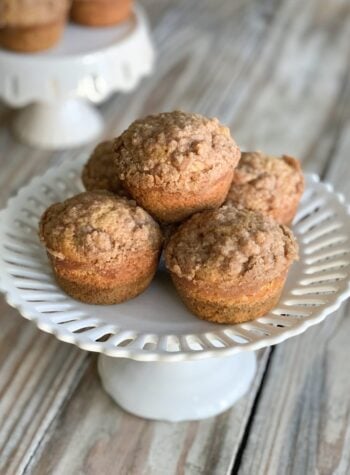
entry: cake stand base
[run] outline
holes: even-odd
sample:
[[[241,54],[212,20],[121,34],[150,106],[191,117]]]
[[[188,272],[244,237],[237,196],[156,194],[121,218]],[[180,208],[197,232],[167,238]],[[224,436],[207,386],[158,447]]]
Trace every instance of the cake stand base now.
[[[102,121],[97,110],[83,100],[98,104],[108,99],[115,92],[125,92],[133,90],[142,78],[152,72],[154,61],[154,51],[148,25],[147,16],[141,7],[135,3],[131,17],[120,24],[101,28],[88,28],[71,23],[67,24],[60,42],[54,48],[34,54],[14,53],[0,48],[0,98],[9,105],[18,108],[27,106],[24,110],[19,112],[15,120],[14,129],[17,137],[24,142],[37,147],[53,150],[77,146],[96,140],[102,130]]]
[[[77,146],[93,141],[101,134],[103,127],[103,122],[98,111],[84,100],[78,99],[72,99],[54,103],[36,103],[28,106],[17,113],[13,125],[14,131],[18,138],[24,142],[37,147],[48,149],[62,149]]]
[[[141,362],[123,358],[115,358],[99,355],[98,369],[104,388],[117,404],[127,411],[143,418],[175,422],[204,419],[221,413],[231,406],[246,393],[250,386],[256,371],[256,357],[254,352],[241,352],[232,356],[221,358],[211,358],[191,361],[169,362]]]

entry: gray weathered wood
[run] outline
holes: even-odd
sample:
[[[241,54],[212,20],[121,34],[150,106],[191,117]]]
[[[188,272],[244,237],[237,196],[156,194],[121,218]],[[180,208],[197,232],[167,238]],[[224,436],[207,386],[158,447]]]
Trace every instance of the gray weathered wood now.
[[[350,473],[350,385],[349,372],[350,348],[349,343],[350,325],[349,312],[350,308],[349,303],[338,312],[327,319],[323,324],[288,342],[277,346],[271,358],[271,365],[265,378],[263,388],[248,438],[239,472],[240,474],[263,473],[274,475],[283,473],[294,475],[314,473],[325,475],[331,474],[344,475]],[[337,191],[344,194],[348,202],[350,201],[348,152],[350,145],[349,125],[350,97],[350,69],[344,78],[338,100],[333,110],[337,126],[327,131],[327,139],[331,145],[325,166],[325,179],[331,181]]]
[[[87,474],[150,474],[154,475],[190,473],[202,473],[221,474],[224,467],[229,467],[232,462],[232,456],[240,442],[241,434],[252,407],[255,393],[260,383],[267,354],[265,351],[252,391],[236,405],[234,409],[218,417],[199,422],[173,424],[162,422],[150,422],[125,413],[115,405],[111,399],[102,390],[96,373],[95,360],[90,366],[58,423],[47,437],[48,442],[33,461],[30,467],[34,473],[39,475],[49,473],[57,475],[82,473]]]
[[[261,397],[253,421],[238,474],[289,474],[298,475],[302,474],[343,475],[350,473],[350,455],[349,451],[350,433],[350,415],[349,346],[348,337],[350,329],[349,306],[345,306],[341,312],[329,318],[327,322],[310,330],[304,335],[279,346],[274,351],[270,367],[265,379]]]
[[[1,332],[0,368],[0,473],[22,473],[37,449],[40,442],[53,421],[57,416],[66,400],[79,382],[81,373],[86,365],[87,355],[83,352],[69,345],[62,345],[53,336],[40,333],[33,324],[23,322],[14,310],[9,309],[1,297],[0,310]]]

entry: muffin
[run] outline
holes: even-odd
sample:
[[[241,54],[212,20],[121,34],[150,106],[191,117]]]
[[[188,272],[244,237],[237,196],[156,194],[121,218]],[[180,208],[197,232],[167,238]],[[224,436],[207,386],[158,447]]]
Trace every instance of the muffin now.
[[[71,11],[71,17],[74,22],[84,25],[98,27],[114,25],[126,20],[131,14],[132,0],[73,0]]]
[[[259,152],[243,152],[239,164],[235,170],[233,180],[225,203],[234,205],[239,208],[245,208],[263,213],[271,216],[281,224],[290,224],[293,220],[302,194],[304,189],[304,180],[299,161],[294,158],[288,156],[276,157]]]
[[[119,180],[113,158],[113,141],[106,141],[97,145],[88,161],[83,168],[82,175],[82,181],[85,189],[89,191],[104,190],[123,196],[127,195],[121,184],[120,180]]]
[[[298,256],[297,244],[291,232],[287,227],[280,225],[270,217],[256,212],[225,205],[216,210],[209,210],[195,215],[183,224],[179,228],[171,237],[165,249],[165,261],[179,294],[189,310],[202,319],[219,323],[232,324],[252,320],[265,314],[278,302],[290,265]]]
[[[198,211],[220,206],[225,199],[231,183],[234,169],[240,157],[240,151],[230,134],[229,129],[220,124],[217,119],[210,119],[197,114],[176,111],[150,116],[132,123],[126,131],[115,140],[115,161],[119,177],[124,187],[137,202],[158,220],[164,223],[178,222]]]
[[[0,0],[0,46],[12,50],[20,52],[33,52],[47,49],[56,44],[62,34],[69,5],[69,0],[14,0]]]
[[[53,204],[46,210],[41,219],[39,232],[40,238],[45,246],[57,283],[67,294],[80,301],[92,304],[114,304],[133,298],[145,290],[151,281],[157,268],[162,239],[158,224],[141,208],[132,201],[106,192],[85,192],[59,203]]]

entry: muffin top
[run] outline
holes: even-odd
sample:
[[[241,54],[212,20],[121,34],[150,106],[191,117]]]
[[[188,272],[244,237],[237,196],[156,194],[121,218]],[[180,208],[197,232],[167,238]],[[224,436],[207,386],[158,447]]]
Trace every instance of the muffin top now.
[[[299,161],[294,158],[288,156],[276,157],[259,152],[243,152],[239,163],[234,173],[233,181],[225,203],[231,203],[238,207],[259,211],[269,214],[273,216],[276,209],[282,209],[290,206],[291,201],[299,198],[303,191],[304,187],[304,180]]]
[[[116,164],[121,180],[143,188],[161,187],[170,192],[187,191],[199,191],[206,182],[212,182],[224,175],[229,170],[236,166],[241,152],[231,136],[228,128],[220,124],[216,118],[210,119],[197,114],[175,111],[150,116],[132,123],[126,131],[115,140]]]
[[[217,285],[223,285],[234,282],[238,285],[242,284],[251,285],[267,283],[286,271],[293,260],[297,259],[298,247],[292,233],[287,227],[278,224],[271,218],[260,213],[225,205],[216,210],[210,210],[194,215],[175,232],[170,239],[165,251],[165,257],[167,268],[176,275],[189,281],[202,281]]]
[[[122,196],[126,196],[126,193],[123,189],[120,180],[119,180],[113,158],[114,157],[113,148],[113,141],[106,141],[97,145],[88,161],[83,168],[82,175],[82,181],[87,191],[106,190],[118,194]]]
[[[74,262],[81,263],[112,264],[128,258],[133,254],[140,252],[154,252],[159,250],[161,245],[161,233],[158,225],[148,213],[141,208],[133,201],[104,192],[86,192],[75,196],[63,202],[51,205],[41,217],[39,235],[50,254],[60,259],[67,259]]]
[[[68,10],[70,4],[70,0],[0,0],[0,27],[7,26],[29,26],[52,22],[65,15]]]

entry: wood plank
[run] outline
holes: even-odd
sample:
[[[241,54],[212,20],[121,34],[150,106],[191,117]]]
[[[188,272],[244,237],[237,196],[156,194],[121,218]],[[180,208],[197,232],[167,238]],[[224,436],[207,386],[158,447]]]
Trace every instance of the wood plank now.
[[[32,456],[51,423],[57,416],[61,409],[63,404],[77,385],[88,358],[87,354],[70,345],[60,343],[53,336],[40,332],[33,324],[25,323],[15,310],[10,309],[1,297],[0,304],[0,325],[2,330],[0,337],[0,431],[0,472],[5,474],[22,473]]]
[[[348,395],[350,391],[348,364],[350,356],[348,337],[350,331],[349,304],[339,312],[328,318],[326,322],[308,331],[303,335],[278,346],[273,353],[270,369],[265,379],[262,393],[239,468],[238,474],[291,474],[296,475],[313,473],[345,475],[350,472],[350,456],[349,452],[350,432],[350,404]]]
[[[350,471],[350,401],[348,396],[350,392],[349,368],[350,350],[348,339],[350,328],[350,305],[347,303],[323,323],[308,331],[304,335],[277,346],[273,353],[269,370],[264,380],[264,385],[241,461],[238,465],[238,474],[265,473],[271,475],[284,473],[297,475],[309,473],[347,475]],[[348,203],[350,202],[349,178],[350,116],[350,44],[348,44],[344,64],[347,69],[342,78],[336,100],[331,109],[331,114],[325,122],[329,128],[324,128],[318,144],[314,146],[313,155],[323,157],[324,171],[324,178],[332,183],[337,191],[343,193]],[[347,23],[347,31],[350,25],[350,8],[342,10],[343,16],[338,25]]]
[[[230,466],[232,456],[240,442],[241,432],[244,428],[244,424],[250,413],[256,391],[259,386],[268,352],[263,352],[259,370],[252,391],[236,405],[234,410],[230,410],[218,417],[199,422],[170,424],[172,423],[147,421],[126,413],[119,408],[102,389],[96,371],[94,359],[60,419],[52,427],[48,438],[48,442],[32,461],[27,470],[38,475],[50,473],[67,475],[81,473],[90,475],[115,473],[119,475],[128,474],[139,474],[166,475],[189,473],[198,474],[202,473],[223,474],[222,468]]]

